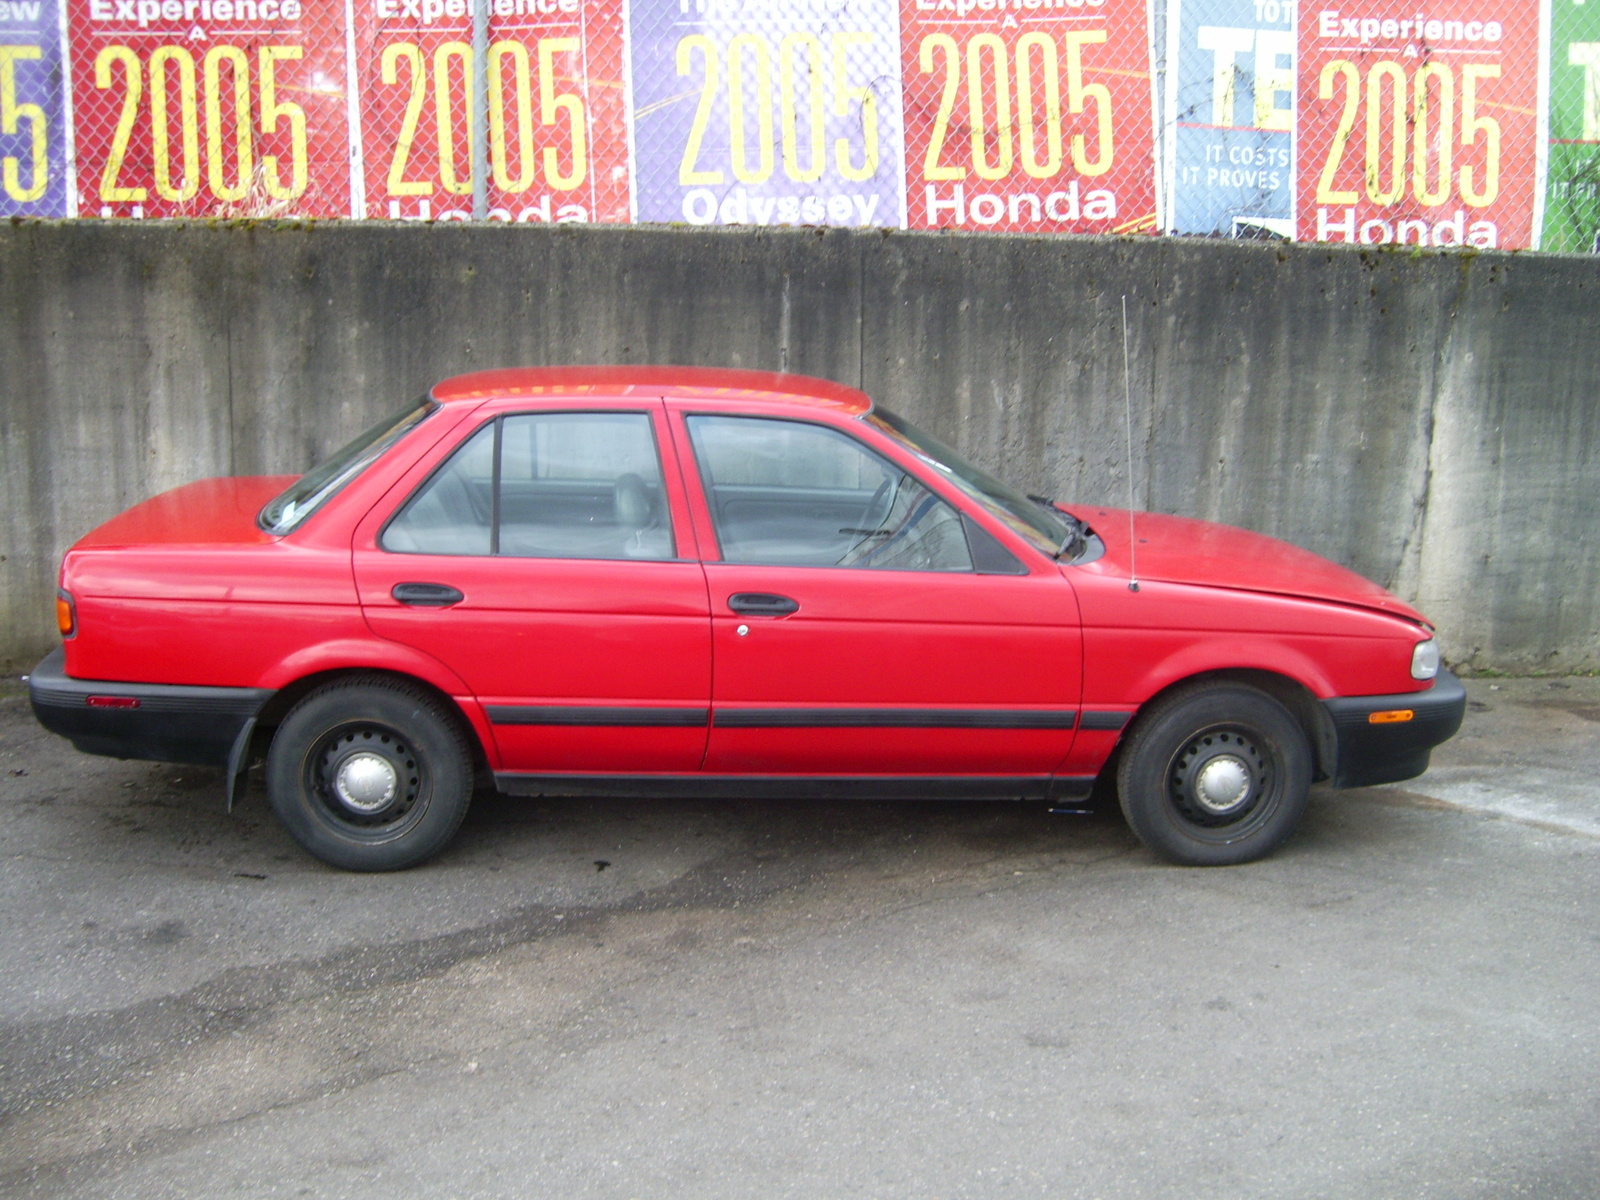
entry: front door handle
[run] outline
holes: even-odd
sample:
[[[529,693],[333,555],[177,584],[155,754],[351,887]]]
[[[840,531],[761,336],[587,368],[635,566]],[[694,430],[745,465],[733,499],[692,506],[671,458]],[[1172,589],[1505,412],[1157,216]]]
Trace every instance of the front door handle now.
[[[448,607],[464,601],[464,594],[456,588],[442,584],[423,582],[403,582],[395,585],[391,592],[392,597],[402,604],[419,607]]]
[[[728,607],[736,614],[754,616],[781,616],[797,612],[800,606],[796,600],[782,595],[762,593],[737,593],[728,597]]]

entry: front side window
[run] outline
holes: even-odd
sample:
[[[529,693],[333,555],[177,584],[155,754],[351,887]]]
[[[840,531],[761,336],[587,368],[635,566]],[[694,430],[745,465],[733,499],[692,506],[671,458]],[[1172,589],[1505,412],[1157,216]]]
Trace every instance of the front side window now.
[[[687,422],[724,561],[729,563],[971,572],[973,565],[960,516],[912,476],[837,430],[804,422],[748,417],[690,416]]]
[[[411,498],[382,533],[381,546],[397,552],[586,559],[671,559],[675,553],[659,458],[649,415],[640,413],[552,413],[503,416],[477,430]]]
[[[1053,556],[1074,545],[1088,531],[1072,518],[1049,505],[1035,501],[990,475],[945,444],[884,409],[875,408],[866,420],[907,447],[1038,549]]]

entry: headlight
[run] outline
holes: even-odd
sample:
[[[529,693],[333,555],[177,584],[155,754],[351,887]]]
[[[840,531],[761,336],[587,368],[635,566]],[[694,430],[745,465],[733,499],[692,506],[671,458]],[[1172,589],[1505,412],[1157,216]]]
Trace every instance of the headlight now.
[[[1411,665],[1411,675],[1418,680],[1431,680],[1437,675],[1440,665],[1440,657],[1437,641],[1431,638],[1416,645],[1413,654]]]

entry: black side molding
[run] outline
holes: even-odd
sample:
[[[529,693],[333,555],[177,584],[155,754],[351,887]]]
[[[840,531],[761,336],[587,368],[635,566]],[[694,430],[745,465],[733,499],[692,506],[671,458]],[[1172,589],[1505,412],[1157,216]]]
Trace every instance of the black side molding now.
[[[1082,714],[1080,729],[1087,731],[1119,731],[1126,726],[1132,715],[1131,713],[1114,711],[1086,711]]]
[[[709,709],[688,707],[563,706],[543,705],[490,705],[486,709],[491,724],[502,726],[539,726],[652,727],[705,727],[709,721]]]
[[[722,708],[715,710],[714,723],[718,728],[936,728],[1006,730],[1069,730],[1075,728],[1077,715],[1074,710],[970,710],[871,708]],[[493,705],[486,707],[490,722],[498,726],[703,727],[712,720],[712,710],[696,707],[605,706],[597,705]]]
[[[1083,799],[1092,791],[1094,777],[954,777],[738,776],[709,774],[624,776],[535,774],[501,772],[495,774],[496,788],[509,795],[541,797],[604,797],[864,800],[1008,800]]]
[[[1046,710],[1040,711],[856,708],[746,709],[717,708],[714,722],[718,728],[954,728],[977,729],[1073,729],[1076,721],[1075,710]]]

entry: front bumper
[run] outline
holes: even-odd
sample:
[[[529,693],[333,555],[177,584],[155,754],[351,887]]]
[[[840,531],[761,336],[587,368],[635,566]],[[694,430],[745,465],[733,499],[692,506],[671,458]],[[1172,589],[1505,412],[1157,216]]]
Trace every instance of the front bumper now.
[[[1337,746],[1336,762],[1330,783],[1337,788],[1360,787],[1401,781],[1421,775],[1428,767],[1432,749],[1457,733],[1465,714],[1467,696],[1464,686],[1449,670],[1440,669],[1431,688],[1422,692],[1380,696],[1338,697],[1322,702],[1333,724]],[[1373,724],[1369,719],[1372,714],[1408,710],[1414,714],[1410,720]]]
[[[266,689],[209,687],[80,680],[65,675],[63,651],[59,648],[46,657],[29,676],[30,698],[35,716],[44,727],[69,739],[82,752],[127,759],[142,759],[191,764],[228,766],[235,742],[272,693]]]

